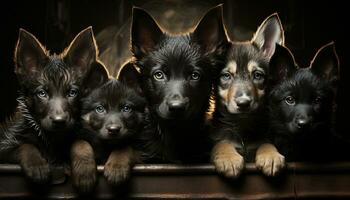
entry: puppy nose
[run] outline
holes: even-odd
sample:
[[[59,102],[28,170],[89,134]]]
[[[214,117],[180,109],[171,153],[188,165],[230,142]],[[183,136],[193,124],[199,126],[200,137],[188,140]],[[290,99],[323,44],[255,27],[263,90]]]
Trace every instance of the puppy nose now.
[[[310,119],[308,118],[297,118],[296,120],[296,124],[299,129],[305,128],[309,126],[310,124]]]
[[[245,97],[239,97],[235,99],[237,100],[235,100],[238,107],[244,109],[249,108],[251,102],[251,98],[247,97],[243,96]]]
[[[60,126],[64,125],[67,119],[67,116],[65,115],[55,115],[50,117],[54,125],[59,126]]]
[[[187,101],[179,100],[171,100],[173,101],[168,101],[169,110],[173,111],[178,110],[185,110],[185,107],[186,109],[188,103]]]
[[[109,125],[105,128],[108,130],[108,134],[112,135],[117,134],[120,132],[121,128],[121,127],[120,125],[112,124],[113,125]]]
[[[167,102],[168,106],[170,111],[176,111],[185,110],[186,106],[187,108],[188,102],[188,98],[184,98],[180,95],[178,94],[176,94],[172,96]]]

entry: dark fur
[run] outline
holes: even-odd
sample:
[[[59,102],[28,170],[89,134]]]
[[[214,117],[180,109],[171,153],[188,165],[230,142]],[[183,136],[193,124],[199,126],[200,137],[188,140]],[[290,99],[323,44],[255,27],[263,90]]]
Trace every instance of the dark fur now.
[[[54,164],[61,164],[69,160],[67,149],[74,136],[74,132],[79,116],[79,100],[81,85],[85,74],[89,67],[98,63],[96,60],[96,49],[93,36],[92,29],[88,28],[78,34],[66,51],[59,55],[50,55],[34,36],[22,29],[20,30],[19,37],[15,53],[16,72],[20,85],[20,94],[18,100],[18,106],[16,114],[3,126],[1,133],[1,153],[9,155],[8,161],[19,162],[27,176],[33,180],[39,182],[46,181],[49,177],[49,165]]]
[[[319,50],[308,68],[297,68],[292,55],[286,48],[278,46],[278,49],[272,59],[271,66],[276,73],[273,77],[277,83],[270,93],[269,98],[270,127],[273,134],[273,140],[282,154],[286,156],[288,160],[327,160],[336,158],[336,154],[332,155],[335,141],[332,125],[334,121],[336,87],[339,77],[338,60],[333,43],[323,46],[320,50]],[[289,105],[286,97],[291,96],[295,99],[294,105]]]
[[[213,121],[211,135],[214,145],[211,157],[218,171],[226,176],[237,176],[243,167],[243,161],[252,159],[258,146],[265,141],[264,135],[267,129],[265,101],[265,94],[268,88],[269,61],[275,50],[275,43],[283,44],[284,39],[282,27],[277,14],[273,14],[264,21],[260,26],[251,41],[243,42],[233,42],[231,43],[225,59],[225,64],[216,77],[214,90],[215,100],[215,110],[213,116]],[[232,150],[228,144],[231,144]],[[221,145],[225,146],[225,148],[219,146]],[[260,78],[254,78],[260,76]]]
[[[82,129],[79,134],[78,139],[71,151],[73,183],[80,191],[86,192],[90,192],[95,185],[96,179],[96,164],[105,164],[105,169],[104,173],[108,181],[114,184],[118,184],[126,179],[129,175],[131,166],[136,160],[136,154],[131,147],[134,145],[135,138],[141,131],[143,127],[146,101],[131,85],[128,86],[127,80],[120,81],[112,79],[108,80],[108,74],[103,67],[98,67],[90,72],[86,79],[87,95],[82,98],[82,108],[81,115]],[[125,71],[124,78],[127,79],[128,75]],[[80,140],[88,141],[85,143]]]
[[[136,78],[149,103],[150,115],[150,122],[147,133],[143,133],[146,144],[144,146],[147,159],[162,162],[196,162],[204,153],[205,140],[206,136],[204,130],[205,117],[208,110],[213,78],[213,73],[220,64],[220,58],[224,53],[227,44],[227,40],[222,21],[221,7],[216,7],[208,12],[192,33],[174,36],[162,32],[158,26],[149,14],[141,9],[134,8],[133,13],[132,36],[132,51],[134,55],[134,64],[139,68],[140,76]],[[161,79],[156,79],[156,71],[160,73]]]

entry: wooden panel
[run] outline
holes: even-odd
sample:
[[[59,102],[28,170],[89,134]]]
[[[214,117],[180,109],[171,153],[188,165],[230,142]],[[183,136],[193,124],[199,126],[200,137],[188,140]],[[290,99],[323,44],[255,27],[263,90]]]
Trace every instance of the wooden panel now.
[[[284,173],[276,178],[270,178],[262,176],[253,164],[247,164],[245,171],[239,179],[233,180],[226,179],[217,175],[212,165],[193,165],[189,166],[181,165],[139,165],[135,166],[131,180],[124,185],[117,188],[113,188],[107,183],[102,175],[103,167],[99,165],[98,170],[100,174],[96,191],[88,198],[108,199],[118,197],[136,199],[251,199],[287,199],[342,198],[346,199],[350,198],[350,163],[318,164],[294,163],[290,163]],[[54,178],[51,185],[43,186],[35,186],[29,182],[24,178],[18,165],[3,165],[0,165],[0,198],[34,198],[43,197],[51,199],[69,199],[79,197],[72,187],[68,176],[65,176],[62,169],[55,169]]]

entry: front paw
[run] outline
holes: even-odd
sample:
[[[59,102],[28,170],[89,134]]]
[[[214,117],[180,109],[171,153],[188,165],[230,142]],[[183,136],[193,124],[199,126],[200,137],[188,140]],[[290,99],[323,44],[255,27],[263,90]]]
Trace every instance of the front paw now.
[[[242,156],[240,154],[236,153],[222,153],[214,156],[213,161],[217,171],[227,177],[232,178],[238,177],[242,171],[244,167],[244,160]]]
[[[104,175],[110,184],[117,185],[125,181],[129,178],[130,174],[131,167],[129,164],[129,163],[116,162],[112,160],[110,160],[105,164],[104,171]]]
[[[77,188],[79,192],[83,193],[87,193],[91,192],[94,188],[96,184],[96,178],[97,168],[95,163],[93,159],[89,161],[82,161],[74,163],[72,167],[72,174],[73,186]]]
[[[48,182],[50,175],[50,170],[48,162],[43,158],[40,156],[35,156],[21,163],[21,166],[26,176],[34,182],[37,183],[44,183]]]
[[[276,151],[269,151],[271,152],[266,152],[258,154],[256,157],[256,167],[262,171],[263,173],[264,174],[268,176],[274,176],[277,174],[284,168],[285,164],[285,157],[278,152]]]

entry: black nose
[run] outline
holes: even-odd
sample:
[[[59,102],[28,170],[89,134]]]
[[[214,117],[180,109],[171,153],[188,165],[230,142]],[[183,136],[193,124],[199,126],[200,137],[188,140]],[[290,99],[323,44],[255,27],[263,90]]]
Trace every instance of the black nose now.
[[[66,122],[67,118],[65,115],[58,115],[50,117],[55,127],[56,126],[64,126]]]
[[[299,129],[302,129],[308,127],[310,124],[310,119],[308,118],[297,118],[296,120],[296,124]]]
[[[113,125],[109,125],[105,128],[108,130],[108,134],[112,135],[117,134],[120,132],[121,128],[121,127],[120,125],[112,124]]]
[[[176,111],[185,110],[185,109],[187,106],[188,102],[183,100],[170,100],[172,101],[168,101],[169,110],[172,111]]]
[[[246,109],[250,107],[251,99],[252,98],[242,97],[237,97],[239,98],[235,98],[237,99],[235,100],[238,107],[244,109]]]
[[[167,104],[169,108],[170,111],[180,111],[185,110],[188,105],[188,98],[185,98],[183,97],[179,94],[175,94],[171,96],[172,97],[168,99]]]

